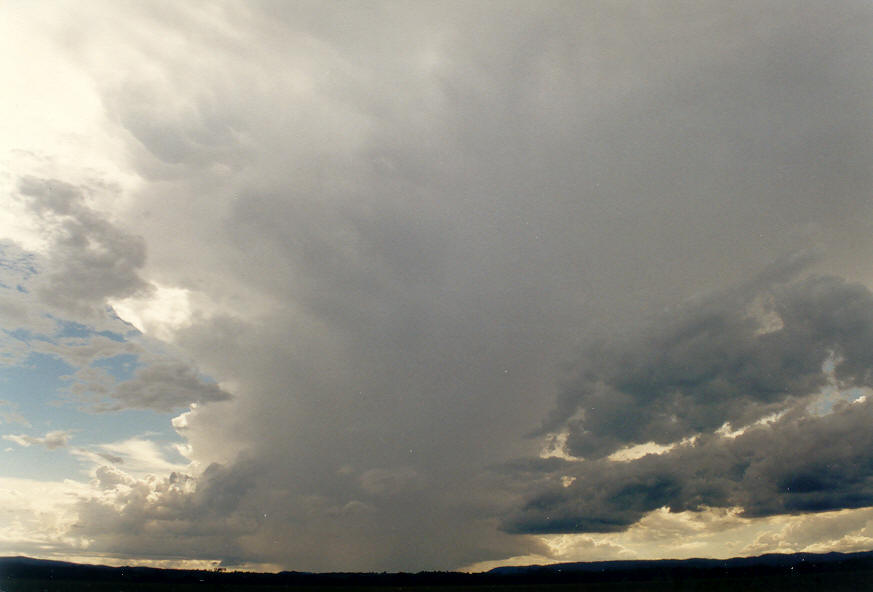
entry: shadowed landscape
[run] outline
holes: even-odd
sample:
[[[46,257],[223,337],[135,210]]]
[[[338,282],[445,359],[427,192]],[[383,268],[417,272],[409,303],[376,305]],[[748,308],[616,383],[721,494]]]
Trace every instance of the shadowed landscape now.
[[[202,590],[251,591],[297,590],[302,592],[322,590],[366,590],[372,592],[410,589],[422,592],[433,590],[466,590],[514,592],[541,590],[590,590],[594,591],[635,590],[862,590],[873,584],[873,552],[814,554],[810,553],[770,554],[749,558],[580,562],[543,565],[501,567],[478,573],[453,572],[383,573],[361,572],[312,573],[289,571],[269,573],[161,569],[145,567],[112,567],[14,557],[0,558],[0,582],[3,592],[74,591],[87,590],[101,591]]]

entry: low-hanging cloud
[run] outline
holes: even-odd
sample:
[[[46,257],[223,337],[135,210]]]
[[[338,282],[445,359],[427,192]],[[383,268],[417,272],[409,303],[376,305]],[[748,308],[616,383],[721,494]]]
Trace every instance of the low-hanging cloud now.
[[[738,427],[785,408],[789,402],[815,395],[828,383],[830,374],[824,365],[831,360],[838,388],[873,387],[873,296],[866,287],[831,277],[816,277],[793,283],[759,284],[763,277],[751,285],[680,306],[643,331],[619,341],[603,343],[585,354],[577,381],[560,394],[557,406],[542,429],[567,432],[566,449],[571,456],[601,458],[623,447],[643,443],[669,444],[697,434],[712,432],[726,423]]]
[[[564,461],[557,472],[550,472],[549,483],[504,521],[504,528],[514,532],[535,533],[614,532],[626,529],[650,512],[665,507],[673,512],[700,511],[714,507],[742,508],[742,516],[753,517],[810,513],[873,506],[871,436],[865,427],[873,416],[873,402],[843,403],[827,416],[813,416],[801,413],[787,415],[767,425],[753,427],[737,437],[709,436],[662,454],[651,454],[630,462],[603,460],[584,462]],[[558,478],[567,474],[576,478],[569,486],[564,486]]]
[[[231,473],[217,466],[209,466],[196,481],[187,473],[173,472],[164,477],[149,476],[135,478],[121,470],[103,466],[95,471],[95,484],[100,492],[96,495],[82,495],[77,505],[78,522],[70,529],[70,533],[88,537],[95,549],[114,556],[136,554],[148,558],[161,558],[186,555],[188,549],[201,547],[206,555],[232,557],[241,553],[235,538],[252,534],[263,520],[257,509],[241,501],[245,492],[253,486],[248,473]]]
[[[873,401],[859,394],[870,388],[873,369],[873,294],[865,287],[832,277],[813,277],[799,281],[771,283],[761,282],[680,307],[635,338],[604,346],[585,359],[581,380],[561,397],[549,425],[566,433],[565,459],[530,461],[542,471],[543,487],[503,524],[513,533],[612,532],[626,529],[649,512],[665,507],[676,513],[716,507],[741,508],[743,516],[756,517],[858,508],[873,505],[873,457],[870,453],[873,434],[867,427],[873,415]],[[674,445],[667,451],[624,462],[606,457],[621,448],[650,442]],[[829,400],[824,407],[813,404],[827,384],[835,392],[848,391],[857,395]]]

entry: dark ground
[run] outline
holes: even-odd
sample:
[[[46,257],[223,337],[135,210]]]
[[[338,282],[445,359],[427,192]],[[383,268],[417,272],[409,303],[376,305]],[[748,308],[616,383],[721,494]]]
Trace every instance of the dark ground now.
[[[618,561],[501,568],[485,573],[473,574],[450,572],[392,573],[337,573],[317,574],[294,572],[271,574],[185,570],[164,570],[151,568],[90,566],[22,558],[0,558],[0,592],[148,592],[155,591],[202,592],[222,591],[227,592],[463,592],[559,592],[575,590],[597,592],[642,591],[654,592],[679,591],[731,592],[742,591],[873,591],[873,552],[851,553],[773,555],[725,560]]]
[[[700,580],[620,582],[604,583],[468,585],[446,586],[403,586],[395,587],[373,586],[297,586],[194,584],[140,583],[94,582],[22,579],[4,583],[2,592],[78,592],[83,591],[106,592],[150,592],[154,591],[203,592],[218,590],[229,592],[277,592],[281,591],[312,592],[528,592],[547,591],[551,592],[576,591],[606,592],[643,591],[650,592],[683,591],[719,592],[756,591],[854,591],[873,590],[873,572],[861,573],[829,574],[825,577],[805,576],[794,578],[779,577],[706,579]]]

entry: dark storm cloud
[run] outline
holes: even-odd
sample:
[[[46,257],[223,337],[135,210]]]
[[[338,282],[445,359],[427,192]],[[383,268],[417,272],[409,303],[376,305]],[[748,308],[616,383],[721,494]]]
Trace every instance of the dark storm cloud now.
[[[625,529],[649,512],[664,506],[676,512],[714,507],[742,507],[744,515],[753,517],[865,507],[873,504],[873,432],[868,428],[873,411],[873,400],[831,402],[832,413],[817,415],[810,399],[826,386],[837,389],[873,387],[873,295],[866,287],[831,277],[815,277],[788,283],[766,283],[767,273],[749,286],[679,308],[642,333],[619,343],[605,345],[586,358],[581,381],[563,395],[550,427],[567,430],[566,451],[589,461],[563,461],[556,467],[541,466],[553,479],[504,525],[513,532],[611,532]],[[649,442],[666,444],[696,436],[698,441],[684,443],[665,453],[623,463],[602,457],[624,446]],[[715,433],[725,422],[739,428],[775,411],[785,413],[777,420],[751,428],[734,438]],[[559,483],[560,476],[576,477],[568,488]]]
[[[551,472],[551,481],[504,522],[504,528],[514,532],[533,533],[612,532],[625,530],[649,512],[664,507],[676,512],[714,507],[741,507],[746,518],[866,507],[873,504],[873,433],[869,428],[873,415],[873,401],[840,404],[831,415],[818,416],[796,411],[766,425],[752,427],[737,437],[704,436],[694,444],[685,444],[661,455],[651,454],[630,462],[609,461],[564,462],[559,472]],[[559,483],[560,476],[574,476],[576,480],[566,488]]]
[[[567,449],[571,455],[589,458],[603,457],[626,445],[653,442],[665,445],[699,433],[714,431],[727,422],[737,427],[785,407],[786,401],[813,395],[829,381],[824,364],[833,357],[835,373],[841,388],[872,386],[873,372],[873,297],[865,287],[830,277],[817,277],[794,283],[756,284],[679,307],[642,332],[613,343],[605,343],[585,354],[578,380],[559,397],[559,404],[544,427],[549,430],[568,430]]]
[[[147,269],[133,239],[118,242],[119,285],[95,280],[94,297],[126,295],[141,288],[135,276],[187,290],[203,310],[172,338],[208,374],[235,387],[233,401],[199,407],[177,422],[203,467],[216,460],[231,474],[247,470],[235,457],[241,449],[258,461],[243,501],[271,518],[251,531],[228,529],[224,541],[234,558],[264,559],[297,569],[383,569],[440,568],[537,551],[538,541],[496,531],[516,495],[549,480],[532,465],[501,491],[477,480],[483,466],[535,453],[540,443],[522,438],[549,412],[563,364],[582,358],[582,370],[543,428],[569,431],[569,451],[596,458],[633,442],[670,442],[729,421],[743,424],[808,395],[824,384],[823,361],[838,352],[836,377],[861,384],[866,355],[838,320],[862,321],[868,295],[854,285],[830,279],[791,284],[780,278],[748,282],[767,262],[819,242],[827,251],[819,264],[861,280],[868,271],[870,158],[872,153],[870,8],[865,2],[797,7],[796,3],[371,3],[348,6],[267,2],[221,5],[207,16],[195,9],[124,5],[102,14],[113,26],[65,31],[91,65],[110,118],[119,123],[141,185],[117,212],[149,245]],[[636,462],[617,470],[631,482],[589,477],[623,502],[618,510],[605,498],[568,497],[588,468],[614,465],[601,460],[577,467],[577,483],[533,501],[530,512],[507,523],[515,531],[545,531],[540,515],[568,504],[560,523],[597,529],[622,528],[650,508],[684,495],[684,477],[659,468],[635,478]],[[736,284],[746,286],[721,299],[700,298],[638,340],[613,339],[669,305]],[[210,544],[181,546],[173,553],[223,557],[219,535]],[[93,520],[123,532],[109,505],[81,524],[86,536]],[[123,548],[161,548],[144,529]],[[607,336],[601,349],[587,346],[595,336]],[[771,315],[781,318],[781,331],[766,325]]]

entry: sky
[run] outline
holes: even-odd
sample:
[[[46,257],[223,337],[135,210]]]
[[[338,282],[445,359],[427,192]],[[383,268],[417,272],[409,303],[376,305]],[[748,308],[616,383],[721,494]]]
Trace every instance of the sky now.
[[[868,2],[722,1],[498,2],[121,1],[7,0],[0,11],[0,553],[108,564],[304,571],[483,569],[499,565],[613,559],[752,555],[771,552],[873,549],[873,151],[873,6]]]

